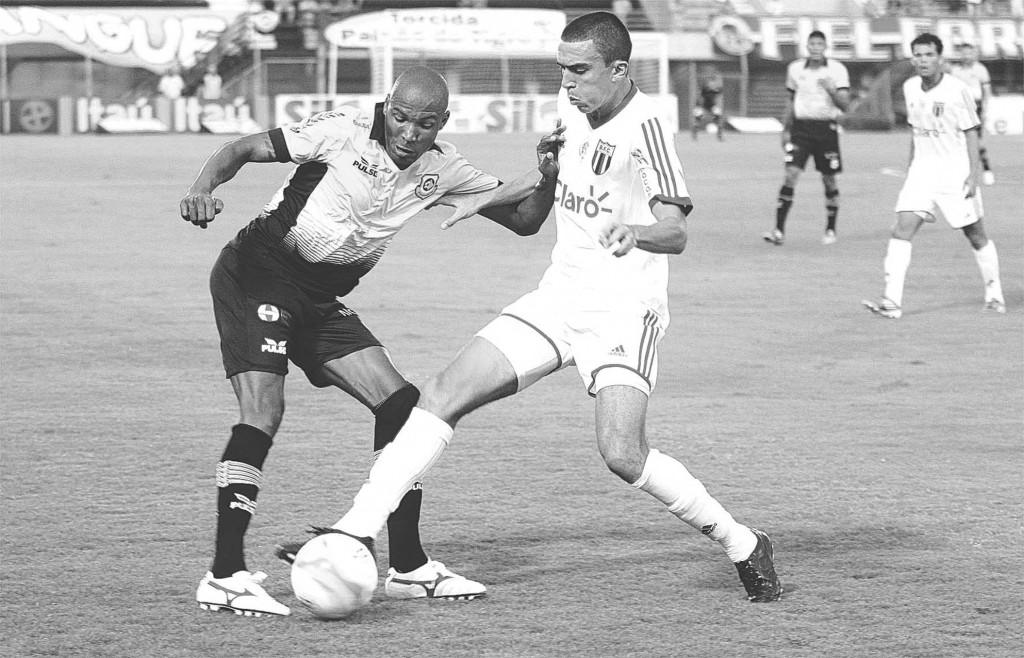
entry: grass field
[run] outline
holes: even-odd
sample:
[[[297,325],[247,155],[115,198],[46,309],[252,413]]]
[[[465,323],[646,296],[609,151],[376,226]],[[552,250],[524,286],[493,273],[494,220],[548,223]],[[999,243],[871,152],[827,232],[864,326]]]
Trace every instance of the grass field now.
[[[433,556],[490,586],[488,598],[469,603],[375,601],[350,620],[325,624],[306,613],[291,595],[287,569],[270,555],[276,542],[298,538],[308,523],[332,523],[346,509],[368,466],[373,417],[339,392],[313,390],[300,375],[288,378],[288,412],[266,466],[267,479],[247,542],[250,567],[269,571],[268,591],[294,607],[293,617],[254,619],[200,612],[192,597],[212,554],[215,467],[237,413],[222,371],[206,279],[221,246],[256,213],[289,170],[286,165],[250,165],[220,191],[228,209],[208,231],[197,230],[176,217],[179,197],[221,137],[2,138],[0,247],[2,570],[0,585],[2,655],[67,657],[544,656],[1016,656],[1024,644],[1024,495],[1024,285],[1021,139],[1005,137],[989,141],[998,184],[984,190],[989,233],[999,246],[1008,314],[983,316],[981,278],[965,238],[944,225],[926,226],[915,242],[902,321],[880,321],[860,308],[860,299],[881,293],[881,263],[900,180],[880,171],[905,165],[907,134],[846,134],[839,244],[820,246],[824,212],[820,181],[810,171],[800,182],[784,248],[763,244],[782,176],[779,145],[772,135],[677,141],[696,207],[686,252],[672,261],[672,327],[660,347],[660,377],[648,420],[651,445],[680,458],[740,520],[773,534],[779,574],[790,592],[775,605],[748,605],[734,569],[718,548],[606,471],[595,447],[592,403],[571,370],[468,417],[426,483],[423,538]],[[533,287],[545,267],[554,236],[553,220],[537,237],[521,239],[479,218],[442,233],[434,212],[411,224],[349,300],[415,383],[427,379],[504,305]],[[470,159],[507,178],[530,166],[534,136],[455,136]]]

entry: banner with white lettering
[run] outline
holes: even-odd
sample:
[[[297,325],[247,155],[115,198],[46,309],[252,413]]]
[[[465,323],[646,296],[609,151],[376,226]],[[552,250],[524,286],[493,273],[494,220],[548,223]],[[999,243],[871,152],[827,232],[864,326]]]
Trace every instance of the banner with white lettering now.
[[[709,31],[713,42],[721,52],[731,55],[754,53],[764,59],[784,59],[783,48],[795,49],[798,56],[806,56],[806,44],[809,34],[816,30],[823,32],[829,45],[828,55],[837,59],[856,61],[889,61],[895,52],[897,57],[911,57],[910,42],[922,32],[931,32],[943,39],[949,58],[955,58],[954,46],[963,43],[976,43],[981,58],[1024,59],[1024,20],[1014,18],[894,17],[777,17],[728,16],[713,21]]]
[[[243,97],[222,101],[205,101],[193,97],[171,100],[161,97],[140,97],[127,101],[107,101],[96,98],[75,98],[73,111],[74,121],[73,131],[78,133],[95,132],[166,132],[170,133],[201,132],[247,134],[258,132],[264,129],[255,121],[252,101]]]
[[[557,101],[554,95],[524,95],[452,95],[449,102],[450,118],[441,134],[464,133],[495,133],[544,132],[554,128],[557,117]],[[349,107],[370,112],[383,97],[371,95],[344,95],[334,96],[311,94],[283,94],[275,97],[275,125],[299,121],[319,112]],[[662,117],[669,126],[678,126],[678,108],[676,95],[654,96],[663,111]]]
[[[0,44],[30,43],[35,42],[56,44],[68,50],[114,66],[143,68],[160,73],[177,62],[186,67],[194,65],[200,56],[211,50],[239,12],[192,8],[66,8],[15,7],[0,9]]]

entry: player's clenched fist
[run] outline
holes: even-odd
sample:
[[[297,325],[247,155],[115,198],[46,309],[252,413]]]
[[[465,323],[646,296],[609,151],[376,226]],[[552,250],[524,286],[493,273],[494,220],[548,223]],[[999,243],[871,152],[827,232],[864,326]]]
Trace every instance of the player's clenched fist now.
[[[617,257],[623,256],[637,246],[637,239],[634,226],[617,223],[612,223],[602,228],[599,236],[600,244]]]
[[[216,215],[223,210],[224,205],[221,199],[212,197],[209,193],[189,193],[180,200],[180,215],[185,221],[189,221],[194,225],[204,229],[207,228],[208,223],[213,221]]]

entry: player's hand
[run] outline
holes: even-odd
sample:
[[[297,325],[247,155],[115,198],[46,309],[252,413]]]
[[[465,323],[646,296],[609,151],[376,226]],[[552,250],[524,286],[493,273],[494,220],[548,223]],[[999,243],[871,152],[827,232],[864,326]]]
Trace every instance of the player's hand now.
[[[564,133],[566,128],[558,119],[556,125],[552,132],[542,137],[537,146],[538,165],[541,172],[544,173],[546,168],[549,173],[553,169],[557,176],[558,164],[558,154],[565,141]]]
[[[826,92],[833,93],[837,91],[837,88],[833,80],[826,78],[822,78],[817,80],[817,85],[825,90]]]
[[[971,172],[965,182],[965,198],[970,199],[976,195],[979,187],[979,178],[977,172]]]
[[[429,207],[446,206],[453,208],[454,212],[441,223],[441,229],[447,229],[455,224],[476,214],[485,206],[480,201],[480,195],[450,195],[441,197]]]
[[[221,199],[212,197],[209,193],[196,193],[190,192],[180,200],[180,214],[183,219],[203,229],[207,228],[208,223],[214,221],[215,216],[223,210],[224,204]]]
[[[617,257],[622,257],[637,246],[637,238],[634,226],[617,223],[613,223],[603,227],[600,231],[599,236],[599,242],[603,247]]]

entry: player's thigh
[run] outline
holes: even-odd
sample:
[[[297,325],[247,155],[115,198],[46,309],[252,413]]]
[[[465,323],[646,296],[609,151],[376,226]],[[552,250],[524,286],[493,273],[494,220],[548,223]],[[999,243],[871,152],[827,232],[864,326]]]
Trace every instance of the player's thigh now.
[[[982,219],[984,212],[980,189],[971,197],[965,197],[963,192],[953,191],[936,195],[935,203],[946,221],[953,229],[962,229],[975,223]]]
[[[220,346],[226,375],[229,379],[242,372],[265,372],[283,376],[288,373],[288,344],[292,335],[300,323],[300,317],[279,304],[280,296],[267,291],[263,285],[245,276],[237,252],[227,246],[221,253],[211,272],[210,285],[215,319],[220,339]],[[296,300],[294,307],[301,307],[301,300]]]
[[[517,393],[516,373],[505,354],[489,341],[477,335],[470,340],[441,372],[423,385],[418,405],[454,427],[463,416],[487,404]]]
[[[821,133],[815,136],[813,146],[813,152],[816,170],[823,175],[834,175],[842,172],[842,160],[839,145],[838,133],[833,129],[823,129]]]
[[[316,376],[317,381],[324,381],[344,391],[368,408],[373,409],[409,383],[404,376],[398,371],[385,348],[381,346],[370,346],[353,353],[328,361],[321,366]]]
[[[809,144],[804,140],[792,138],[784,145],[784,165],[787,175],[796,178],[805,169],[807,161],[811,155],[811,149]]]
[[[570,340],[574,361],[588,393],[595,397],[603,387],[624,385],[635,388],[648,396],[656,385],[658,370],[658,346],[667,326],[657,314],[643,307],[628,309],[580,314],[573,317],[569,327],[573,330]]]
[[[599,450],[609,468],[625,480],[632,483],[640,478],[649,449],[645,434],[646,413],[648,402],[648,396],[637,388],[625,385],[614,385],[604,387],[597,393],[595,411],[595,425]]]
[[[377,338],[364,324],[356,312],[338,301],[315,305],[316,320],[297,333],[295,346],[291,353],[291,360],[302,369],[311,383],[316,387],[337,386],[368,407],[373,407],[406,383],[393,364],[387,352]]]
[[[528,293],[502,310],[501,314],[476,334],[496,348],[510,365],[514,374],[517,392],[523,390],[542,378],[572,363],[572,354],[566,336],[566,327],[563,311],[567,303],[555,294],[542,289]]]

